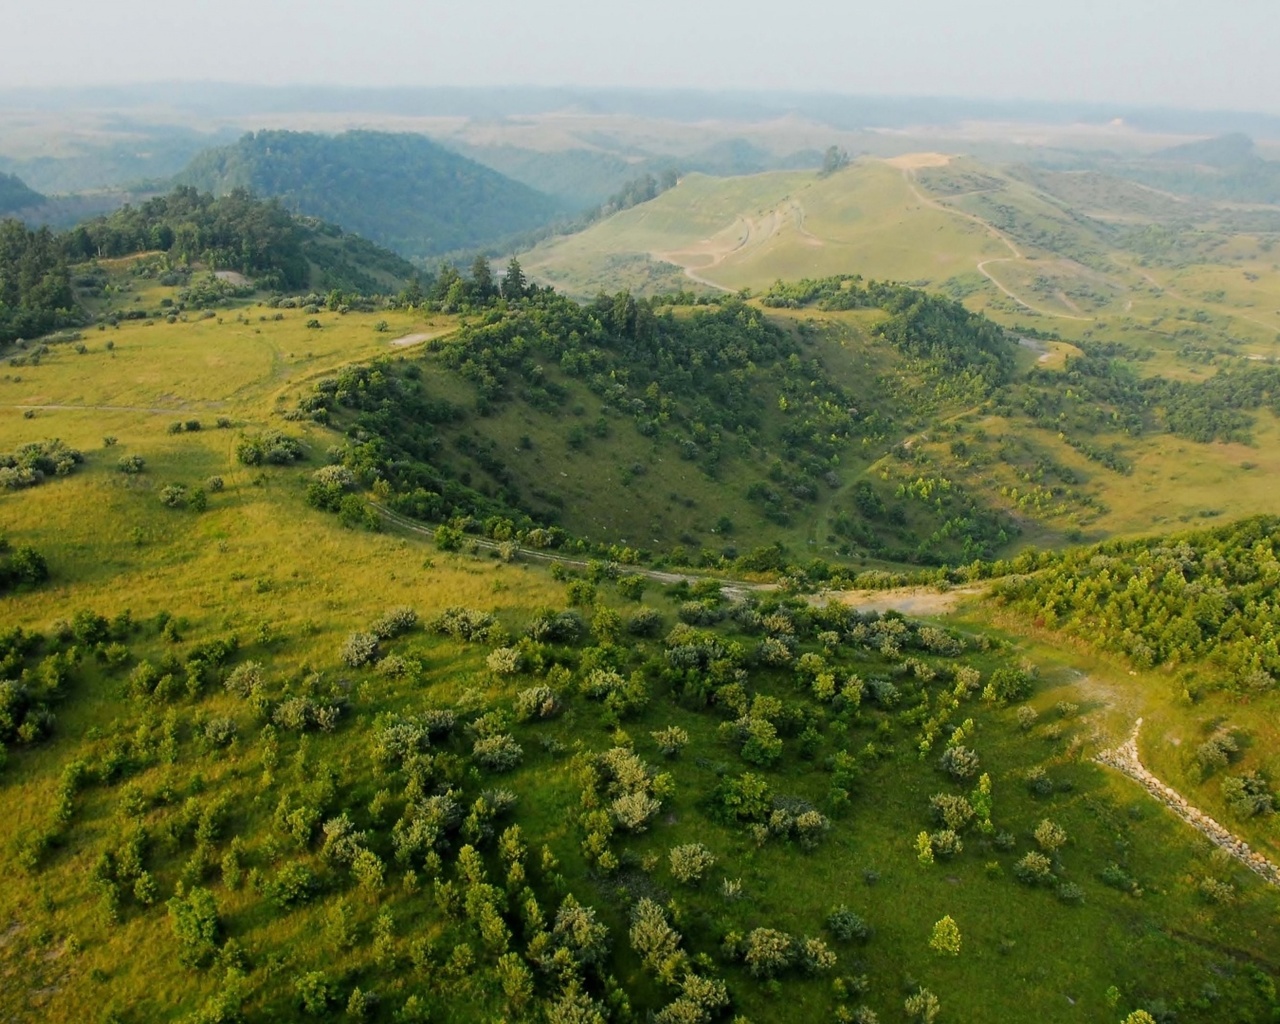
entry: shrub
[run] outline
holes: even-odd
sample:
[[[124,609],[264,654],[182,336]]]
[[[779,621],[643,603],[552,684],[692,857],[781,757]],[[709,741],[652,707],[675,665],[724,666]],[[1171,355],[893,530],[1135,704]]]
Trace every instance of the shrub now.
[[[218,493],[224,490],[225,484],[221,476],[215,475],[208,478],[205,484],[205,489],[211,493]]]
[[[688,968],[688,957],[680,948],[682,937],[670,924],[662,907],[652,899],[645,897],[638,901],[632,913],[632,922],[629,934],[631,945],[640,957],[645,969],[671,984]]]
[[[414,629],[418,622],[418,616],[415,610],[409,607],[403,606],[390,610],[374,622],[371,628],[372,633],[380,640],[389,640],[407,633]]]
[[[964,746],[954,746],[946,749],[940,759],[939,764],[941,768],[958,781],[966,780],[976,775],[980,766],[978,755]]]
[[[1048,819],[1043,819],[1037,826],[1033,834],[1036,841],[1043,852],[1052,855],[1067,842],[1067,834],[1059,825]]]
[[[504,772],[512,770],[520,764],[523,754],[522,748],[510,734],[500,734],[477,739],[473,746],[472,759],[482,767],[492,772]]]
[[[293,731],[302,732],[317,728],[328,733],[335,728],[341,709],[335,705],[320,705],[310,697],[298,696],[283,701],[275,710],[272,716],[272,721],[281,727]]]
[[[974,808],[965,797],[951,794],[939,793],[932,797],[930,803],[931,811],[937,823],[957,833],[962,832],[972,822],[975,815]]]
[[[355,632],[348,636],[341,649],[340,656],[343,663],[353,668],[361,667],[373,661],[377,654],[378,648],[378,638],[373,633]]]
[[[943,955],[958,956],[961,950],[961,935],[957,924],[948,914],[935,923],[929,942],[929,947],[936,952]]]
[[[160,500],[166,507],[175,508],[183,507],[187,502],[187,495],[186,488],[182,485],[167,485],[160,491]]]
[[[205,725],[203,732],[205,739],[211,746],[219,748],[229,746],[236,736],[238,731],[238,726],[234,719],[226,717],[217,717],[209,720]]]
[[[1084,890],[1075,883],[1065,882],[1056,887],[1056,896],[1061,902],[1071,904],[1078,904],[1083,902],[1084,898]]]
[[[430,623],[432,631],[444,634],[460,640],[483,642],[489,640],[498,628],[496,620],[491,614],[463,607],[453,607],[448,609]]]
[[[795,957],[797,965],[802,972],[809,975],[813,975],[833,969],[837,962],[837,957],[822,939],[816,938],[807,938],[795,944]]]
[[[511,647],[499,647],[490,652],[486,659],[486,667],[497,676],[511,676],[520,673],[525,665],[522,653],[519,649]]]
[[[674,847],[669,851],[669,862],[672,875],[678,882],[688,885],[697,885],[716,862],[716,858],[708,848],[698,842]]]
[[[1029,885],[1048,884],[1053,879],[1052,865],[1048,857],[1036,852],[1029,852],[1016,862],[1013,868],[1014,875],[1020,881]]]
[[[528,688],[517,694],[515,702],[515,713],[518,721],[545,720],[555,717],[561,711],[561,704],[555,692],[549,686],[541,685]]]
[[[144,459],[138,455],[127,455],[120,458],[117,465],[120,471],[129,475],[135,475],[140,473],[144,470],[145,463]]]
[[[786,970],[794,961],[794,944],[791,936],[784,932],[767,928],[756,928],[747,935],[743,958],[750,972],[754,977],[766,979],[772,978]]]
[[[661,615],[654,609],[647,607],[639,607],[628,619],[626,625],[627,632],[634,636],[646,638],[652,638],[657,636],[662,632],[663,622]]]
[[[648,824],[662,809],[659,801],[644,791],[632,791],[618,797],[613,801],[610,808],[615,821],[622,827],[633,832],[642,832],[647,828]]]
[[[282,910],[307,902],[319,892],[319,881],[311,870],[305,865],[292,861],[278,871],[275,878],[266,886],[266,896]]]
[[[904,1010],[909,1020],[916,1024],[934,1024],[940,1013],[940,1003],[936,996],[929,990],[922,987],[918,992],[908,997],[904,1002]]]
[[[299,976],[295,982],[295,987],[303,1012],[310,1016],[323,1016],[327,1014],[329,1006],[336,996],[335,988],[322,971],[312,971]]]
[[[934,855],[945,859],[957,855],[963,851],[963,843],[957,833],[949,829],[944,829],[929,834],[929,843]]]
[[[871,930],[868,924],[858,915],[843,904],[833,909],[826,919],[826,928],[836,940],[843,942],[864,941],[870,937]]]
[[[1253,771],[1237,776],[1230,776],[1222,780],[1221,788],[1223,796],[1229,808],[1236,817],[1243,819],[1271,813],[1275,808],[1275,798],[1266,780],[1260,773]]]
[[[1227,767],[1240,751],[1235,736],[1228,732],[1222,732],[1213,736],[1197,748],[1194,759],[1202,779],[1207,778],[1217,770]]]
[[[230,692],[241,697],[248,698],[261,691],[263,684],[263,667],[261,663],[250,661],[236,666],[227,677],[224,683],[225,688]]]
[[[277,430],[269,430],[257,435],[244,435],[238,440],[235,450],[237,459],[244,465],[256,466],[266,464],[282,465],[303,459],[305,454],[300,441]]]
[[[670,726],[661,730],[651,732],[650,737],[657,744],[660,751],[664,757],[671,758],[677,757],[690,740],[687,731],[677,726]]]

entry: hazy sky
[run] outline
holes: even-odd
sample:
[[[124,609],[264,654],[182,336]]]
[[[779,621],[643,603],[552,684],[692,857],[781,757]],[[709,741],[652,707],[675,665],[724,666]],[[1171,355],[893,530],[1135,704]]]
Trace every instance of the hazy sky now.
[[[484,85],[517,84],[688,87],[1111,101],[1119,103],[1280,111],[1280,0],[778,0],[772,4],[739,0],[468,0],[204,0],[0,0],[0,85],[98,84],[181,79],[265,83],[325,83],[359,85]]]

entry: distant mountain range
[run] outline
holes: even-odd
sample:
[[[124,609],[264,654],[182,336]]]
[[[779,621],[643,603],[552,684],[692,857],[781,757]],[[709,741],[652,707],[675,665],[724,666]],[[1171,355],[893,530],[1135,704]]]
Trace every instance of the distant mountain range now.
[[[421,135],[355,131],[333,136],[291,131],[264,131],[246,134],[234,145],[206,151],[195,158],[176,180],[220,196],[242,186],[263,197],[275,197],[294,212],[324,219],[406,256],[419,258],[485,247],[504,238],[545,225],[561,212],[560,204],[546,195],[441,146]]]

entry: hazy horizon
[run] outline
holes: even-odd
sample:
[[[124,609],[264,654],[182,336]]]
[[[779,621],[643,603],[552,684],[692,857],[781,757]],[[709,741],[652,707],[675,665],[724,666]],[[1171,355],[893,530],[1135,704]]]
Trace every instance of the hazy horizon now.
[[[221,0],[216,13],[149,0],[123,0],[86,9],[78,0],[54,0],[16,12],[0,48],[0,88],[135,85],[177,81],[272,86],[377,88],[398,87],[638,89],[711,90],[1087,104],[1280,113],[1280,63],[1271,60],[1270,41],[1280,35],[1280,7],[1269,0],[1234,0],[1230,17],[1192,0],[1086,0],[1049,9],[1008,0],[976,0],[962,7],[939,0],[918,0],[907,20],[900,9],[886,4],[854,9],[811,0],[792,0],[782,21],[771,6],[710,0],[697,7],[658,0],[641,9],[605,12],[584,0],[539,4],[494,0],[481,15],[449,4],[370,0],[356,16],[331,4],[306,4],[296,0]]]

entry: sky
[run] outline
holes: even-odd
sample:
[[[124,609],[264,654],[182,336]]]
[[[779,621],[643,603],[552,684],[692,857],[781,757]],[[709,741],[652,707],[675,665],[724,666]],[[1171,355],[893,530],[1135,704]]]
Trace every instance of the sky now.
[[[556,0],[340,0],[162,0],[0,0],[0,87],[108,84],[179,80],[251,83],[428,86],[558,85],[766,90],[1090,102],[1280,113],[1280,0],[832,0]]]

